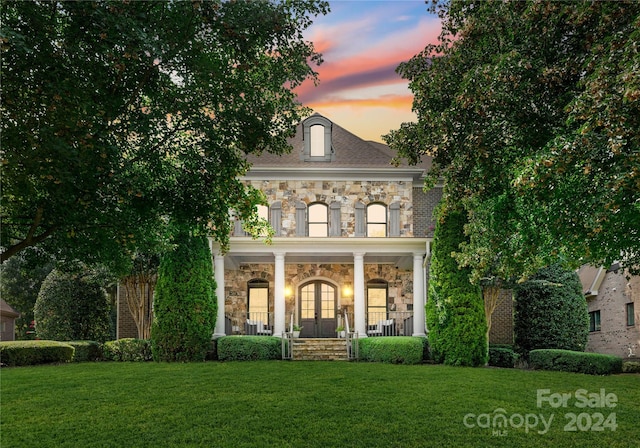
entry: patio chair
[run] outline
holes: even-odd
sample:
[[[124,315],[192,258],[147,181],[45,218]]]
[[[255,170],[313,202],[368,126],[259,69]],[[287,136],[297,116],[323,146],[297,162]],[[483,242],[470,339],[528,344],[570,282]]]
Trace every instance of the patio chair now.
[[[394,329],[394,319],[390,319],[386,320],[380,320],[375,326],[371,326],[367,332],[369,336],[389,336],[395,334]]]
[[[245,334],[250,335],[268,335],[268,336],[272,335],[272,331],[270,327],[259,320],[255,320],[247,319],[245,326]]]

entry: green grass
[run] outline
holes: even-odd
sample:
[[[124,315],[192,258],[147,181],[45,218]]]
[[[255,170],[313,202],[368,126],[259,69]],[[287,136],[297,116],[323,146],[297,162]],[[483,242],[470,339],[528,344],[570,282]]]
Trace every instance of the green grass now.
[[[640,438],[640,376],[636,374],[601,377],[567,373],[485,368],[458,368],[429,365],[408,366],[371,363],[265,361],[261,362],[214,362],[185,364],[151,363],[84,363],[30,367],[5,368],[0,371],[1,412],[0,443],[2,447],[156,447],[179,446],[224,447],[479,447],[625,447],[636,446]],[[553,392],[572,393],[579,389],[597,393],[601,388],[618,396],[618,406],[612,409],[577,409],[572,401],[567,409],[538,408],[536,402],[537,389],[549,389]],[[465,415],[493,413],[498,408],[504,409],[507,416],[534,414],[555,417],[547,434],[539,434],[543,424],[527,432],[524,427],[507,429],[507,434],[495,435],[491,428],[467,427],[464,422]],[[564,432],[567,412],[616,414],[617,430]]]

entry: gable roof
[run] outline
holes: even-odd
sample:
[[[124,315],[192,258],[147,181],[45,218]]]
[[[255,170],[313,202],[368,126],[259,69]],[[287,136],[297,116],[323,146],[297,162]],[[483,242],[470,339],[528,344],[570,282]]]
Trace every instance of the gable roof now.
[[[265,152],[259,155],[250,154],[246,159],[256,168],[276,167],[285,168],[308,168],[316,170],[324,168],[328,169],[337,168],[367,168],[394,169],[391,161],[396,154],[389,146],[382,143],[364,140],[334,122],[331,122],[332,148],[335,154],[334,161],[305,161],[302,155],[304,147],[303,134],[303,122],[297,124],[295,137],[289,139],[289,143],[293,148],[290,153],[278,155]],[[423,163],[416,167],[412,167],[405,162],[398,167],[428,170],[431,165],[431,158],[423,157]],[[316,113],[311,117],[323,117]]]
[[[5,316],[12,318],[16,318],[20,316],[20,313],[10,306],[7,302],[2,299],[0,299],[0,315]]]

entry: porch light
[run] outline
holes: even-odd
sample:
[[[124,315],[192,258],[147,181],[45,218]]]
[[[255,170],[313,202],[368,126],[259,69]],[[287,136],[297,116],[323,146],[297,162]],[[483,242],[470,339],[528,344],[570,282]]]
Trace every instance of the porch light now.
[[[345,283],[343,287],[343,296],[346,297],[351,297],[353,293],[352,287],[350,283]]]
[[[292,297],[293,293],[291,286],[286,286],[285,289],[284,294],[285,292],[285,297]]]

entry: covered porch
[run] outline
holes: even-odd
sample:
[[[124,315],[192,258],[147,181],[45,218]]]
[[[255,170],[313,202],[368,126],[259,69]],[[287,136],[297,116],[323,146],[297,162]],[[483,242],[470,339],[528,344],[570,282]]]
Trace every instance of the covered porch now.
[[[212,241],[211,247],[214,258],[214,273],[217,287],[218,315],[214,337],[229,335],[264,335],[281,337],[287,332],[300,327],[300,338],[338,338],[346,326],[359,337],[378,336],[426,336],[424,308],[426,296],[426,272],[425,262],[429,252],[430,239],[406,238],[275,238],[271,245],[245,237],[232,237],[229,253],[223,255]]]

